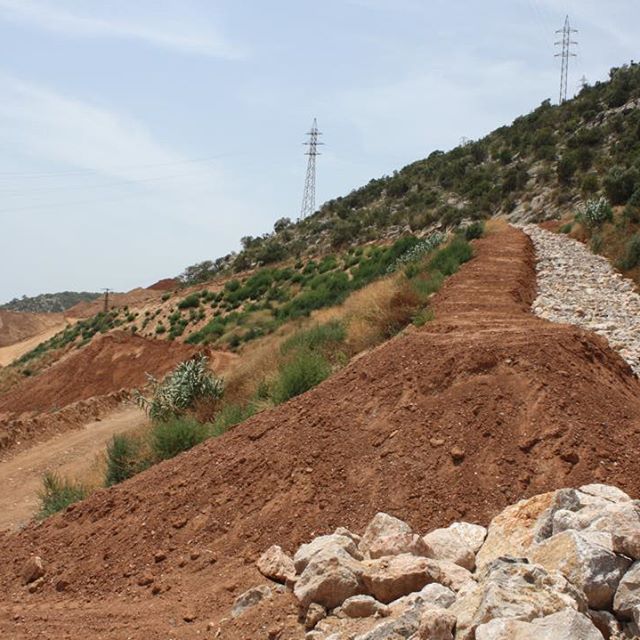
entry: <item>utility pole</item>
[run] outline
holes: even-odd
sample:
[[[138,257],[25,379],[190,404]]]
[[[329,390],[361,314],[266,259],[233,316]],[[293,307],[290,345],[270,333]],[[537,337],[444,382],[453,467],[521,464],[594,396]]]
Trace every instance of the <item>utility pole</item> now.
[[[104,291],[104,314],[108,313],[109,307],[109,294],[112,290],[108,288],[103,288],[102,291]]]
[[[316,159],[318,155],[321,155],[318,150],[318,146],[325,144],[318,141],[319,136],[323,134],[317,129],[317,120],[314,118],[311,130],[305,135],[309,136],[308,142],[302,143],[308,148],[305,153],[308,157],[308,163],[303,196],[300,215],[300,219],[304,219],[309,215],[313,214],[315,210],[316,184]]]
[[[571,28],[568,15],[567,14],[563,29],[556,30],[556,33],[562,33],[562,40],[555,42],[555,46],[562,46],[561,52],[554,55],[561,58],[561,70],[560,91],[559,104],[564,103],[567,99],[568,72],[569,68],[569,57],[576,57],[577,54],[571,52],[571,46],[579,42],[571,40],[572,34],[579,31]]]

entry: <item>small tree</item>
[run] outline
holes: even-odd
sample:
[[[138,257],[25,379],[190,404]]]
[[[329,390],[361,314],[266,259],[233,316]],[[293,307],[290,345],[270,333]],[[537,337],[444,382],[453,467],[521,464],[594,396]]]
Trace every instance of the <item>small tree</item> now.
[[[611,221],[613,217],[612,209],[606,198],[601,198],[596,200],[592,199],[587,201],[583,207],[581,207],[576,216],[577,220],[584,223],[587,227],[592,228],[598,227],[607,221]]]
[[[200,404],[218,400],[223,396],[224,384],[222,379],[215,376],[207,367],[207,358],[202,354],[193,359],[181,363],[161,381],[148,374],[152,397],[148,398],[136,390],[135,395],[136,401],[147,413],[152,420],[159,421],[165,421],[171,418],[183,415],[190,411],[196,410]]]

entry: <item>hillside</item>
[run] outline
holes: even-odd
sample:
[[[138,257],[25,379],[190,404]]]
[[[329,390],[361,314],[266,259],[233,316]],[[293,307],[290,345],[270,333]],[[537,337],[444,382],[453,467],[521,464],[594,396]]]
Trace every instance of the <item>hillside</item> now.
[[[9,346],[50,330],[65,324],[64,318],[62,314],[47,314],[25,313],[0,309],[0,348]]]
[[[289,552],[314,535],[343,525],[360,532],[377,511],[386,511],[406,520],[416,530],[427,530],[459,518],[484,524],[503,507],[523,495],[606,479],[636,496],[639,491],[634,452],[640,444],[636,423],[640,410],[640,384],[627,365],[599,338],[574,327],[544,322],[528,312],[536,290],[531,243],[522,232],[507,228],[476,243],[476,258],[450,279],[434,301],[435,321],[406,333],[363,356],[309,393],[253,418],[224,435],[109,490],[99,492],[63,514],[5,538],[0,546],[0,585],[15,601],[11,619],[0,619],[0,627],[10,635],[19,629],[61,636],[81,630],[118,639],[125,628],[147,638],[162,638],[171,627],[180,638],[199,637],[213,621],[213,631],[226,617],[227,638],[256,638],[274,621],[248,616],[228,623],[233,598],[262,580],[252,563],[270,544],[282,544]],[[46,565],[45,579],[27,599],[16,575],[32,552],[42,557]],[[291,601],[279,596],[286,618],[280,618],[282,640],[304,637]],[[74,609],[67,604],[76,600],[92,603]],[[51,618],[50,606],[67,605]]]
[[[19,312],[36,313],[61,313],[66,311],[78,303],[90,301],[100,296],[100,293],[88,292],[79,292],[65,291],[56,293],[46,293],[31,297],[23,296],[20,298],[16,298],[4,304],[0,305],[0,309]]]
[[[205,281],[220,272],[240,271],[252,266],[280,261],[286,256],[329,253],[343,247],[400,235],[409,230],[415,232],[453,226],[466,219],[477,219],[502,214],[513,220],[541,220],[560,217],[588,198],[607,195],[614,205],[626,205],[640,185],[639,160],[640,146],[640,64],[632,63],[610,71],[610,80],[583,88],[577,97],[558,106],[546,101],[530,113],[480,139],[457,147],[448,152],[434,151],[425,159],[417,161],[388,176],[375,179],[347,195],[325,203],[319,211],[305,220],[293,224],[287,217],[277,221],[271,234],[242,238],[242,252],[189,267],[183,274],[183,280],[192,283]],[[640,195],[636,195],[635,208],[640,207]]]

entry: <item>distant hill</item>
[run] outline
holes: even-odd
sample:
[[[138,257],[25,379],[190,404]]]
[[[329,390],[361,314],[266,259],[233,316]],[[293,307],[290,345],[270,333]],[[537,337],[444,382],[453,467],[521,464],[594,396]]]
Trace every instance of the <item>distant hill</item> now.
[[[66,291],[55,293],[46,293],[31,297],[23,296],[20,298],[15,298],[7,303],[0,305],[0,309],[23,312],[38,313],[56,313],[63,312],[81,302],[87,302],[93,300],[101,295],[100,293],[90,292],[79,292]]]

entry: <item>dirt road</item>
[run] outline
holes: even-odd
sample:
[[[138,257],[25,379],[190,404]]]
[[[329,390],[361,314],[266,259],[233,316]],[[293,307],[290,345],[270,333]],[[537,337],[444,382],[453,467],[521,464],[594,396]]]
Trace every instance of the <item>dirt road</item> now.
[[[107,443],[114,434],[122,433],[140,427],[146,420],[144,413],[136,407],[125,407],[105,416],[102,420],[90,423],[80,430],[62,434],[20,453],[8,461],[0,463],[0,529],[15,529],[29,521],[38,509],[38,500],[37,493],[41,486],[41,479],[44,471],[54,471],[68,477],[77,477],[90,470],[96,459],[104,450]]]

